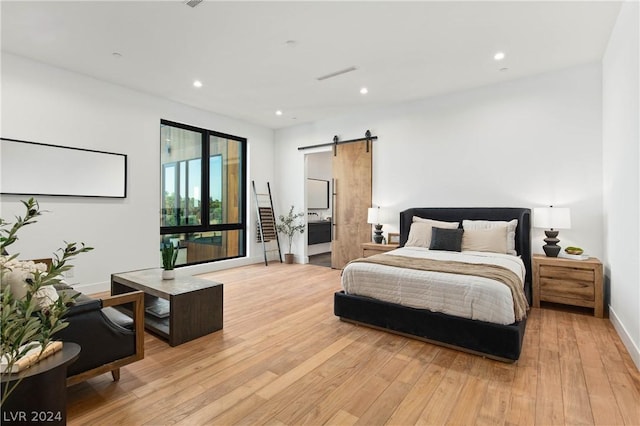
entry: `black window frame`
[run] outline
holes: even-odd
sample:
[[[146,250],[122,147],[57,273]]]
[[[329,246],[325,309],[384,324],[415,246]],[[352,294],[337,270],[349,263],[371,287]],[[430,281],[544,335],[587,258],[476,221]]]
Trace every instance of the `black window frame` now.
[[[176,268],[181,267],[230,259],[247,257],[247,219],[246,214],[248,206],[247,189],[247,139],[242,137],[197,127],[182,123],[161,119],[160,123],[161,127],[164,125],[179,128],[201,134],[201,199],[200,224],[190,224],[170,226],[160,226],[160,238],[165,235],[238,230],[242,231],[240,255],[176,265]],[[216,137],[233,140],[240,143],[242,148],[241,163],[241,182],[240,189],[242,202],[239,213],[240,223],[210,224],[209,175],[210,137]],[[161,170],[160,183],[162,187],[164,170]],[[160,165],[163,169],[162,159],[160,157]],[[178,168],[176,168],[176,176],[178,173]],[[161,187],[160,194],[164,191]]]

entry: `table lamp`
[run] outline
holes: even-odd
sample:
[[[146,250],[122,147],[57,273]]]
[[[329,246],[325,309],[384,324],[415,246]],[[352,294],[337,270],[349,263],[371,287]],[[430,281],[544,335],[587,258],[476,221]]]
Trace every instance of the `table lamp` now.
[[[383,240],[382,231],[382,224],[379,223],[380,219],[380,208],[378,207],[376,208],[372,207],[368,209],[368,214],[367,223],[373,224],[375,229],[374,232],[373,241],[378,244],[381,244]]]
[[[546,238],[544,238],[545,244],[543,249],[547,257],[557,257],[560,251],[561,247],[556,244],[560,241],[557,237],[559,232],[557,229],[571,229],[570,208],[554,208],[552,206],[542,208],[534,208],[533,213],[533,226],[537,228],[545,228],[545,232]]]

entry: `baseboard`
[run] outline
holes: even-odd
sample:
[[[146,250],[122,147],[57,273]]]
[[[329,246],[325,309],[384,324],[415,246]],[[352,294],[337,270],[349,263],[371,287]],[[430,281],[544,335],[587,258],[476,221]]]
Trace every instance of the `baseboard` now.
[[[610,320],[621,339],[624,345],[627,349],[637,369],[640,371],[640,349],[633,341],[631,337],[611,306],[609,306],[609,314]]]
[[[175,269],[177,276],[182,276],[195,275],[218,271],[221,270],[250,265],[264,262],[264,255],[258,255],[260,256],[246,257],[226,260],[183,267]],[[277,262],[277,256],[268,255],[268,260]]]
[[[75,290],[88,295],[104,292],[110,291],[110,281],[102,282],[87,284],[74,284],[73,287]]]

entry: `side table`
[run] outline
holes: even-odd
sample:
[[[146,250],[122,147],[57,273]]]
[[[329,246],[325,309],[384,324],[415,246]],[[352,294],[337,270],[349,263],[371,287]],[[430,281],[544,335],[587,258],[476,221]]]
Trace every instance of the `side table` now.
[[[64,342],[62,350],[40,361],[36,364],[16,374],[2,375],[2,391],[8,381],[10,386],[19,379],[23,379],[9,396],[1,408],[2,425],[32,425],[36,424],[49,425],[66,425],[66,414],[67,396],[66,383],[67,367],[78,358],[80,351],[80,346],[74,343]]]
[[[593,308],[595,317],[602,318],[604,309],[603,298],[603,265],[597,258],[592,257],[586,260],[576,260],[564,258],[550,257],[543,255],[534,255],[532,260],[533,270],[533,307],[540,307],[540,301],[546,301],[575,306]]]

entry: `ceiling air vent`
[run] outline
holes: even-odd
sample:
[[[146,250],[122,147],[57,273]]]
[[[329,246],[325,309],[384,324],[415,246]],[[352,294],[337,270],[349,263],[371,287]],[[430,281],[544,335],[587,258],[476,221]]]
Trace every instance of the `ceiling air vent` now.
[[[331,73],[317,78],[318,81],[322,81],[328,79],[344,74],[357,70],[356,66],[351,66],[351,67]]]
[[[185,2],[185,4],[193,8],[194,8],[200,4],[203,0],[189,0]]]

